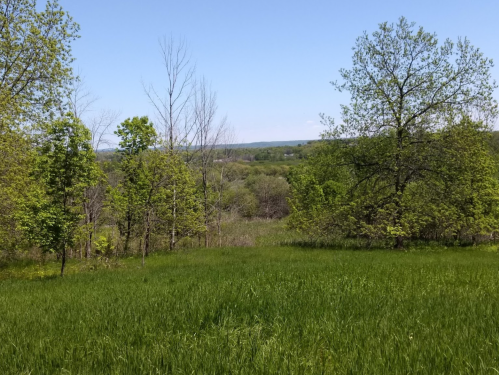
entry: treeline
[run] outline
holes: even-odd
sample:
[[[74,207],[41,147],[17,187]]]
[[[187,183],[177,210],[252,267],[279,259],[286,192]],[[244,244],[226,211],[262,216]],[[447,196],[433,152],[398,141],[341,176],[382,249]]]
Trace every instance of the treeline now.
[[[115,133],[120,140],[118,149],[109,157],[97,157],[95,150],[106,144],[107,131],[113,124],[118,115],[107,111],[90,120],[86,113],[93,102],[72,70],[71,42],[78,37],[79,27],[56,1],[47,1],[44,11],[38,11],[34,0],[0,1],[0,72],[2,80],[0,87],[0,255],[11,257],[32,249],[55,254],[62,260],[61,275],[68,256],[86,257],[141,253],[145,257],[152,251],[159,249],[174,249],[183,243],[207,246],[222,245],[223,223],[239,217],[279,218],[288,213],[287,199],[289,187],[284,177],[287,172],[282,165],[254,169],[246,167],[243,156],[220,146],[233,143],[227,119],[217,116],[216,95],[203,77],[198,78],[184,42],[165,38],[160,43],[165,72],[161,85],[166,90],[160,94],[153,84],[143,86],[146,96],[155,110],[157,120],[154,126],[147,117],[129,118],[122,122]]]
[[[209,246],[222,245],[223,223],[241,218],[280,218],[288,214],[289,185],[286,180],[287,168],[278,165],[256,169],[245,164],[231,161],[232,150],[226,149],[222,162],[214,159],[213,144],[203,148],[186,149],[170,148],[158,135],[154,126],[147,117],[127,119],[119,125],[116,134],[120,139],[119,147],[113,156],[98,160],[91,144],[92,134],[73,114],[68,115],[47,123],[39,133],[31,136],[21,131],[2,133],[4,143],[24,145],[22,162],[14,158],[15,148],[1,148],[12,161],[10,174],[4,174],[10,186],[2,185],[4,195],[2,219],[5,223],[0,241],[0,245],[4,253],[14,255],[35,246],[46,252],[56,253],[65,262],[67,256],[89,258],[95,255],[106,256],[140,253],[145,257],[153,250],[173,249],[187,237],[190,244]],[[216,237],[216,244],[210,240]]]
[[[284,163],[277,163],[273,165],[282,165],[282,166],[294,164],[299,161],[306,159],[313,151],[314,146],[320,141],[306,141],[308,142],[294,146],[280,146],[258,147],[243,147],[240,145],[236,148],[231,145],[218,145],[213,152],[213,157],[216,162],[244,162],[248,163],[256,161],[261,162],[266,165],[273,162],[286,162]],[[112,150],[107,149],[102,151],[98,151],[98,160],[112,161],[117,159],[117,154]],[[229,160],[227,158],[226,149],[231,149]],[[186,151],[189,149],[185,148],[182,150]],[[190,148],[195,150],[195,146]],[[255,166],[254,162],[251,166]]]

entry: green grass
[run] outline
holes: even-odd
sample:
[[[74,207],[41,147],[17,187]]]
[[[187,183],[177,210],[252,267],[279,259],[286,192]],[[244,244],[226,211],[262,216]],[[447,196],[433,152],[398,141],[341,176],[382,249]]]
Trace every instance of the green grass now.
[[[9,279],[0,281],[0,374],[185,374],[239,374],[307,373],[348,374],[495,374],[499,372],[499,256],[498,252],[472,249],[408,252],[378,251],[311,250],[289,247],[246,248],[201,249],[170,254],[157,254],[148,258],[145,269],[140,267],[140,259],[123,259],[119,268],[73,273],[64,278],[48,277],[31,280]],[[69,265],[78,270],[78,261]]]

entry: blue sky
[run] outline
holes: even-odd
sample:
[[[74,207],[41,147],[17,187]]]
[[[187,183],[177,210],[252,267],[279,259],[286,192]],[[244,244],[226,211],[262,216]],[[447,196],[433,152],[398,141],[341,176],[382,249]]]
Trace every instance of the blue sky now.
[[[165,81],[165,72],[162,66],[158,41],[163,36],[186,39],[198,76],[204,76],[218,95],[218,112],[221,117],[226,115],[235,132],[237,142],[318,139],[324,129],[320,123],[319,113],[323,112],[339,119],[339,105],[349,103],[349,95],[335,92],[329,82],[340,78],[337,70],[350,67],[352,51],[356,38],[364,31],[373,32],[382,21],[395,22],[402,15],[428,31],[437,33],[439,40],[466,37],[487,56],[499,64],[499,0],[441,0],[369,1],[365,0],[337,1],[264,1],[136,0],[60,0],[60,4],[81,26],[80,39],[74,42],[73,54],[76,59],[75,66],[85,78],[87,87],[99,99],[94,105],[94,110],[107,109],[121,112],[120,121],[128,117],[148,115],[154,122],[154,111],[143,91],[142,82],[151,83],[160,90]],[[499,67],[495,67],[492,74],[499,81]]]

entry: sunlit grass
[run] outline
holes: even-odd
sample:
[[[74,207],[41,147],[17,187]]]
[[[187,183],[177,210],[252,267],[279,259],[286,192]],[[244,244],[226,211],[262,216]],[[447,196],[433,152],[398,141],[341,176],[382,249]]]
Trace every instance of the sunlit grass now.
[[[121,374],[166,373],[365,373],[420,373],[424,374],[495,373],[499,368],[499,256],[497,252],[474,250],[418,252],[309,250],[288,247],[201,249],[149,257],[144,268],[140,268],[140,260],[132,258],[122,260],[119,268],[80,272],[63,278],[55,277],[26,280],[7,279],[0,283],[0,374],[104,373]]]

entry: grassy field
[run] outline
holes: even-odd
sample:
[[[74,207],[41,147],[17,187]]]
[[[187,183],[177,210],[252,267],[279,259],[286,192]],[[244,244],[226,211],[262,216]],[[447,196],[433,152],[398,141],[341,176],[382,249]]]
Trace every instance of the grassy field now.
[[[115,268],[90,271],[96,265],[72,262],[69,267],[72,273],[63,279],[56,277],[43,277],[47,272],[27,280],[25,274],[0,281],[0,374],[226,374],[321,373],[330,374],[497,374],[499,370],[499,253],[477,249],[399,252],[381,251],[310,250],[290,247],[252,247],[246,248],[200,249],[169,254],[157,254],[148,259],[145,268],[141,268],[139,259],[123,259]]]

